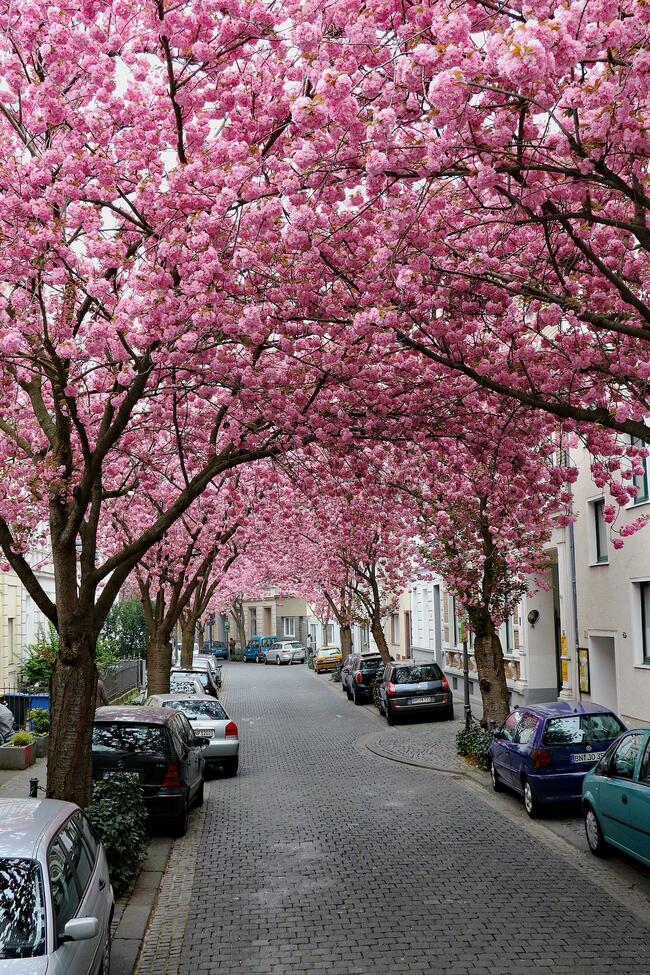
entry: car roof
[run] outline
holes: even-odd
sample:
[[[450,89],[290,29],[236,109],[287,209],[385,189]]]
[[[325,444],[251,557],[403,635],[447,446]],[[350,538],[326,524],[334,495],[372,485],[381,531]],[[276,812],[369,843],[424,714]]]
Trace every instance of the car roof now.
[[[153,694],[148,697],[161,701],[167,701],[171,700],[178,701],[200,701],[201,703],[210,702],[215,702],[215,699],[207,695],[201,695],[186,693],[172,693],[166,694]],[[147,709],[155,707],[152,705],[147,705]]]
[[[614,713],[611,708],[595,703],[572,700],[562,700],[545,703],[537,703],[523,706],[521,710],[525,710],[545,718],[559,718],[577,715],[608,714]]]
[[[3,798],[0,802],[0,856],[34,858],[36,850],[44,834],[53,834],[69,817],[79,807],[72,803],[53,799]]]
[[[428,666],[435,663],[437,667],[438,666],[436,662],[431,660],[425,661],[403,660],[391,660],[390,663],[400,668],[404,667],[409,668],[423,666]]]
[[[160,725],[168,723],[171,717],[170,709],[156,708],[152,706],[125,706],[116,707],[107,706],[96,709],[95,716],[95,722],[119,722],[143,724],[155,724]]]

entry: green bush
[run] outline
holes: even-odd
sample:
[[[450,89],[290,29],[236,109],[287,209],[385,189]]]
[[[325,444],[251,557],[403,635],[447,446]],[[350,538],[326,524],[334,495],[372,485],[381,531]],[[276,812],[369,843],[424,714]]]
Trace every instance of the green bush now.
[[[307,667],[312,670],[314,670],[314,659],[312,655],[308,655],[307,658]]]
[[[16,731],[13,736],[12,742],[14,746],[18,747],[22,747],[27,745],[32,744],[33,739],[31,733],[26,731]]]
[[[340,664],[331,672],[330,680],[334,682],[341,682],[341,672],[342,668]]]
[[[462,756],[473,758],[480,769],[488,771],[490,766],[489,749],[492,739],[492,734],[478,726],[472,726],[468,729],[462,728],[457,734],[456,739],[457,753]]]
[[[89,819],[106,852],[111,881],[117,898],[127,890],[138,871],[147,847],[146,816],[142,787],[136,774],[115,772],[107,778],[94,783],[92,801],[86,810]]]
[[[49,732],[50,728],[50,713],[47,709],[41,708],[29,710],[27,717],[32,721],[35,734],[44,734]]]
[[[374,679],[372,685],[372,693],[373,703],[379,710],[380,706],[379,687],[382,681],[383,677],[383,669],[380,670]]]

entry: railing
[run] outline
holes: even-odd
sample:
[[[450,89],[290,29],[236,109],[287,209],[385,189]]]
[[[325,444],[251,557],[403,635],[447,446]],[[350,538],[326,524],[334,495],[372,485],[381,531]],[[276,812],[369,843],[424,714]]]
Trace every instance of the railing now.
[[[141,687],[145,683],[144,672],[144,661],[138,658],[124,659],[109,667],[103,679],[104,688],[109,701],[116,700],[131,690]]]

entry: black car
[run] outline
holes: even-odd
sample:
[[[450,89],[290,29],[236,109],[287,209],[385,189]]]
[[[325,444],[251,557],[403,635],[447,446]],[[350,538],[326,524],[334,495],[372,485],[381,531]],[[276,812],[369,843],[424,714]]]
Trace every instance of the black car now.
[[[389,724],[393,724],[398,717],[416,714],[437,714],[446,719],[453,719],[454,714],[452,693],[447,680],[438,664],[434,662],[424,663],[397,661],[387,665],[379,687],[380,710],[385,716]]]
[[[205,739],[197,738],[184,714],[168,708],[125,706],[98,708],[95,714],[92,748],[93,774],[94,779],[102,779],[117,771],[132,772],[138,775],[142,785],[145,805],[152,821],[168,823],[175,835],[183,835],[187,827],[189,809],[193,802],[200,806],[203,802],[204,782],[204,757]]]
[[[373,686],[375,679],[384,666],[381,656],[377,655],[364,655],[358,654],[352,656],[346,678],[346,690],[348,698],[358,705],[371,700],[373,695]]]
[[[210,669],[202,670],[189,668],[173,667],[171,673],[177,681],[183,679],[189,680],[198,680],[206,693],[218,699],[219,685],[214,673]]]

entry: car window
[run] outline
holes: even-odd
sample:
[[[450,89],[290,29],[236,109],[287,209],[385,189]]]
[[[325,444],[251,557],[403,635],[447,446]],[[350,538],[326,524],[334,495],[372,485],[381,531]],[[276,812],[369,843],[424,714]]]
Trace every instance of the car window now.
[[[43,889],[40,869],[37,861],[23,858],[0,858],[0,959],[24,959],[43,955],[45,951],[45,918]]]
[[[157,754],[166,753],[165,740],[163,727],[158,725],[131,724],[118,722],[114,723],[96,723],[93,729],[92,749],[97,752],[119,752],[133,754]]]
[[[650,738],[648,738],[647,744],[640,768],[639,779],[640,783],[650,786]]]
[[[565,717],[549,719],[544,732],[544,745],[558,745],[591,744],[612,740],[625,730],[618,718],[612,712],[592,715],[573,715]]]
[[[443,675],[437,663],[430,663],[417,666],[405,667],[396,667],[394,671],[393,682],[399,684],[404,684],[437,681],[441,680]]]
[[[538,719],[531,714],[525,714],[519,723],[516,734],[515,741],[520,744],[525,745],[533,743],[537,732],[538,724]]]
[[[181,717],[179,713],[171,722],[168,727],[178,755],[180,757],[184,756],[188,748],[188,744],[178,719]]]
[[[48,868],[56,933],[59,937],[63,936],[65,924],[76,914],[80,903],[80,896],[71,865],[65,854],[63,845],[56,838],[50,846],[48,853]]]
[[[371,659],[362,659],[359,662],[358,667],[363,672],[375,672],[381,669],[383,663],[381,658]]]
[[[81,892],[85,891],[93,870],[93,864],[87,849],[82,840],[82,835],[72,818],[60,831],[59,838],[75,873]]]
[[[514,711],[507,718],[501,730],[507,740],[514,741],[516,737],[521,716],[519,711]]]
[[[202,718],[218,720],[227,719],[227,714],[219,702],[209,697],[201,697],[194,700],[170,700],[163,702],[163,707],[168,708],[172,708],[181,711],[184,715],[190,719]]]
[[[98,850],[98,841],[88,820],[84,813],[80,812],[74,814],[75,821],[81,830],[84,839],[87,845],[93,864],[96,859]]]
[[[642,743],[643,737],[641,734],[632,734],[624,737],[613,754],[609,767],[610,775],[618,778],[633,779],[635,767]]]
[[[180,724],[181,733],[185,742],[188,747],[194,747],[194,740],[195,736],[191,726],[186,716],[181,712],[178,717]]]

